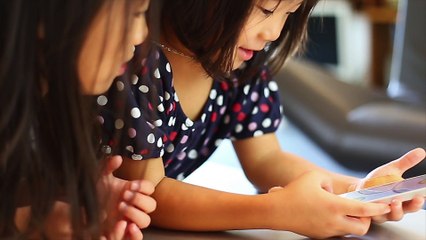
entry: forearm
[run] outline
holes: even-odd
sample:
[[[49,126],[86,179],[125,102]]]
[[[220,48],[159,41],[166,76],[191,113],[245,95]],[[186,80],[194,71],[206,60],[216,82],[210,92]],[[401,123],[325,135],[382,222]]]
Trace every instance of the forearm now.
[[[261,191],[265,191],[274,186],[284,186],[304,173],[311,171],[315,171],[323,173],[331,177],[333,182],[333,189],[336,194],[347,192],[349,186],[354,184],[360,180],[356,178],[331,172],[312,163],[294,154],[279,150],[272,152],[268,155],[265,155],[263,160],[253,162],[258,164],[251,164],[245,168],[248,177],[255,186]]]
[[[173,229],[196,231],[211,231],[237,229],[270,228],[267,220],[270,215],[271,210],[267,200],[268,195],[248,195],[234,194],[205,188],[193,185],[168,178],[164,178],[156,188],[153,196],[157,202],[157,208],[151,216],[153,225],[159,227]]]

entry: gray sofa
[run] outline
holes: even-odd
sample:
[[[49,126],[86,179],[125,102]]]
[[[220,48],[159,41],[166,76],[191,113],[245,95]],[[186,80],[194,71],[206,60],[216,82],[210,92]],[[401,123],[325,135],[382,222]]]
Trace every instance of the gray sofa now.
[[[276,77],[281,92],[285,116],[315,141],[338,162],[347,167],[356,170],[367,171],[389,161],[397,158],[411,149],[418,147],[426,148],[426,15],[424,11],[426,7],[426,0],[400,0],[398,14],[399,14],[394,41],[394,54],[392,58],[392,69],[388,87],[380,91],[364,87],[352,85],[339,80],[336,76],[317,64],[299,59],[289,62]],[[406,176],[426,174],[426,160],[418,166],[408,172]]]

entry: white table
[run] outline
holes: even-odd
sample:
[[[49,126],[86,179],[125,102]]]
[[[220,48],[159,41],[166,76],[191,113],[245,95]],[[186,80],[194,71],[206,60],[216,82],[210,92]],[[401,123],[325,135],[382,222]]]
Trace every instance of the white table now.
[[[151,228],[143,231],[144,235],[144,240],[230,240],[293,240],[308,239],[306,237],[285,231],[263,230],[237,230],[221,232],[212,232],[202,233],[173,231]],[[255,194],[256,192],[253,186],[246,179],[241,169],[227,166],[213,162],[208,161],[200,168],[186,179],[185,182],[196,184],[215,189],[226,191],[248,194]],[[359,240],[426,240],[426,211],[422,210],[419,212],[408,214],[399,222],[389,222],[379,225],[373,225],[367,235],[363,236],[348,236],[334,239]],[[226,179],[222,177],[218,178],[217,173],[221,176],[227,176]]]

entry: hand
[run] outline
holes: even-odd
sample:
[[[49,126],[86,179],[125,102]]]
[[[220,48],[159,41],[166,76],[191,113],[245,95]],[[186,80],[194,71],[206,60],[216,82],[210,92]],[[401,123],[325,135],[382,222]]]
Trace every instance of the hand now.
[[[356,190],[360,189],[384,184],[396,181],[403,180],[402,176],[404,172],[421,162],[425,158],[426,154],[424,150],[420,148],[418,148],[409,152],[400,158],[377,168],[371,172],[356,186]],[[396,221],[401,220],[405,213],[414,212],[420,210],[423,206],[425,202],[423,196],[418,196],[409,201],[403,202],[398,198],[393,199],[390,205],[391,209],[391,212],[385,215],[380,215],[373,217],[373,221],[377,223],[382,223],[386,221]]]
[[[272,205],[271,214],[272,229],[289,230],[309,237],[318,238],[324,238],[336,236],[341,236],[349,234],[359,235],[363,235],[368,231],[371,221],[370,216],[381,215],[390,211],[389,207],[385,204],[371,203],[365,203],[358,201],[343,198],[332,193],[332,181],[328,176],[315,172],[308,172],[293,181],[283,188],[279,187],[272,188],[268,194]]]
[[[136,240],[144,239],[142,233],[135,223],[129,223],[126,221],[122,220],[118,222],[117,222],[110,233],[106,236],[102,236],[99,240],[119,240],[123,239]]]
[[[142,239],[142,234],[139,229],[147,227],[150,222],[150,218],[148,214],[155,210],[156,204],[155,200],[148,196],[154,192],[154,186],[150,182],[142,180],[128,181],[118,178],[112,175],[112,172],[118,168],[122,162],[122,158],[118,156],[114,156],[109,159],[105,167],[103,175],[99,184],[100,199],[105,199],[106,212],[104,228],[105,230],[105,236],[109,236],[113,239],[115,239],[122,234],[123,225],[130,236],[127,237],[138,239]],[[122,220],[126,220],[124,224]]]

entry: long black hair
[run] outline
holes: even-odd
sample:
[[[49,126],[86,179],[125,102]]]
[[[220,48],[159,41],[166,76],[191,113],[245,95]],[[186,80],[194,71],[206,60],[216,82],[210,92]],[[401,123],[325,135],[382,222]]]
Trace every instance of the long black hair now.
[[[0,0],[0,21],[2,25],[0,32],[0,200],[0,238],[26,238],[35,232],[43,234],[44,223],[55,201],[60,200],[67,202],[70,206],[71,218],[74,239],[90,236],[98,237],[100,233],[100,209],[97,193],[96,185],[99,178],[100,168],[98,149],[98,138],[95,134],[95,105],[92,98],[82,96],[77,67],[77,60],[90,25],[96,15],[105,4],[111,4],[114,0]],[[31,206],[31,215],[26,232],[19,232],[14,223],[15,211],[21,206]],[[127,0],[127,8],[132,0]]]
[[[188,49],[201,64],[208,74],[214,78],[220,79],[227,75],[232,70],[232,66],[234,50],[243,27],[253,8],[260,0],[167,0],[163,7],[162,14],[162,31],[167,39],[171,29],[173,35]],[[281,67],[287,58],[301,49],[306,39],[306,31],[308,18],[313,8],[319,0],[304,0],[296,12],[289,16],[279,38],[269,46],[270,51],[257,53],[254,59],[250,63],[250,70],[257,71],[259,67],[267,64],[273,72],[277,72]]]

